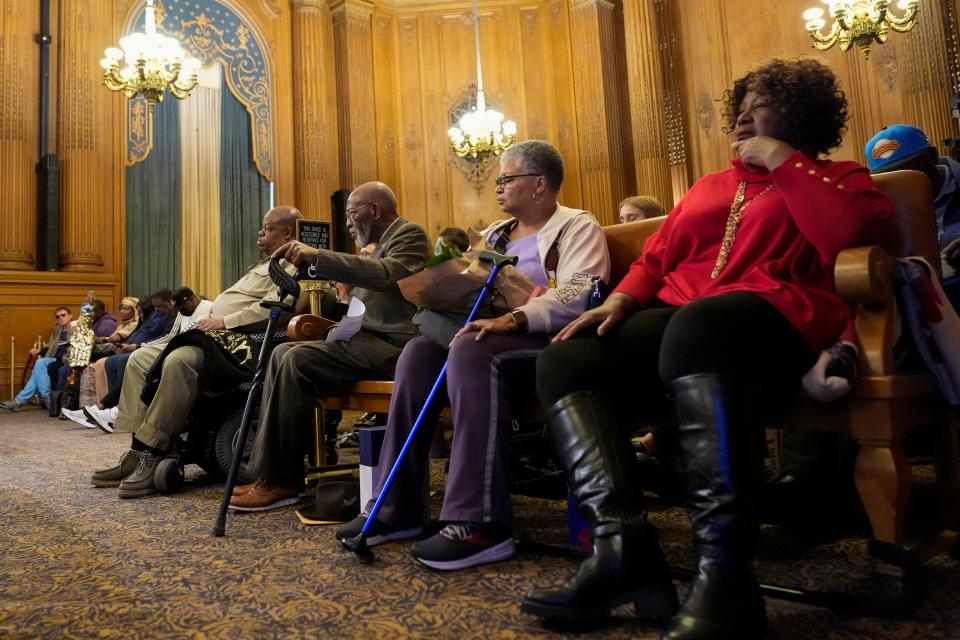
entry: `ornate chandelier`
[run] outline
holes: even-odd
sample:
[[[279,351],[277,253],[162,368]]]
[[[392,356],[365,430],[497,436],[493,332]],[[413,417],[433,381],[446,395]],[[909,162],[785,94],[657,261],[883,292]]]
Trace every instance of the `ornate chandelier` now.
[[[122,91],[128,99],[142,93],[151,111],[156,103],[163,101],[166,90],[179,99],[184,99],[198,82],[197,71],[200,65],[199,59],[184,57],[185,53],[177,40],[157,33],[154,0],[147,0],[145,20],[145,32],[136,32],[120,39],[120,48],[113,47],[105,49],[105,57],[99,62],[104,71],[103,82],[109,90]],[[121,69],[121,60],[125,65]]]
[[[474,0],[474,24],[477,65],[477,95],[475,107],[463,115],[459,122],[459,127],[450,127],[448,133],[454,153],[461,158],[465,158],[477,163],[486,164],[491,156],[497,156],[512,144],[517,132],[516,123],[510,120],[504,121],[504,114],[492,109],[487,109],[484,93],[482,75],[479,34],[478,3]]]
[[[905,13],[898,16],[889,11],[890,0],[822,0],[828,6],[829,16],[835,20],[828,34],[824,35],[820,30],[827,24],[823,18],[824,10],[818,7],[808,9],[802,15],[806,21],[805,26],[815,47],[820,50],[826,50],[838,42],[842,51],[848,51],[854,42],[862,49],[865,58],[869,58],[871,44],[875,41],[881,44],[885,42],[890,29],[897,32],[907,32],[915,26],[918,9],[918,0],[899,0],[896,7]]]

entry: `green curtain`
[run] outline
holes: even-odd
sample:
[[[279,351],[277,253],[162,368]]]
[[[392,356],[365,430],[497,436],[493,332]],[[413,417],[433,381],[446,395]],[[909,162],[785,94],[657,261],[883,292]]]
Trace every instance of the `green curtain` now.
[[[221,224],[221,276],[224,289],[235,283],[260,257],[256,242],[263,216],[270,207],[270,184],[258,171],[254,161],[249,114],[232,93],[224,79],[221,97],[221,169],[220,180]]]
[[[153,115],[153,148],[145,160],[126,169],[126,248],[127,294],[143,297],[160,288],[167,287],[175,290],[180,285],[181,197],[179,118],[179,102],[170,97],[156,106]]]

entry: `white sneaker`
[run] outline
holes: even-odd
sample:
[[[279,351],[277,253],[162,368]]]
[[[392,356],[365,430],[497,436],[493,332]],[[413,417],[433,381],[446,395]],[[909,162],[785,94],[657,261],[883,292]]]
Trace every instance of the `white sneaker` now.
[[[113,433],[113,424],[116,419],[118,411],[116,407],[109,409],[100,409],[95,405],[90,405],[84,408],[88,414],[95,420],[97,426],[102,430],[108,433]]]
[[[63,415],[72,421],[84,427],[92,429],[97,429],[97,424],[89,420],[82,409],[76,410],[62,409],[61,411]]]

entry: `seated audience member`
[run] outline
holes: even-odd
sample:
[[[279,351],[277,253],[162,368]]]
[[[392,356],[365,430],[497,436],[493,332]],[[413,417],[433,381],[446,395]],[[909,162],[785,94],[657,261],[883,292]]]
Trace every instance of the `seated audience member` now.
[[[442,230],[439,235],[435,247],[435,253],[439,255],[445,246],[449,251],[455,249],[462,253],[468,251],[470,247],[470,241],[465,231],[457,227],[449,227]]]
[[[388,186],[377,181],[358,186],[347,200],[347,225],[357,247],[376,243],[376,250],[368,257],[312,248],[299,242],[291,242],[277,249],[274,254],[296,264],[309,263],[311,277],[332,279],[353,287],[353,293],[366,307],[361,329],[349,339],[279,344],[273,351],[266,371],[255,443],[248,468],[258,479],[255,483],[238,488],[229,505],[235,510],[260,511],[295,503],[303,486],[303,465],[317,398],[323,395],[342,393],[360,379],[392,379],[398,358],[404,345],[416,335],[411,319],[417,308],[402,297],[397,281],[423,268],[429,253],[428,238],[422,227],[398,216],[396,196]]]
[[[49,367],[57,362],[66,352],[67,344],[67,337],[72,321],[72,314],[70,308],[61,306],[55,310],[55,325],[49,337],[46,349],[42,351],[43,355],[36,360],[26,385],[13,399],[0,403],[0,408],[12,411],[20,411],[22,406],[28,403],[35,395],[40,397],[41,406],[45,406],[51,390],[51,380],[49,372]],[[42,350],[35,348],[30,350],[30,355],[39,355]]]
[[[94,428],[98,426],[105,431],[113,432],[112,424],[116,419],[119,400],[119,390],[114,395],[116,400],[105,405],[102,401],[109,392],[105,368],[107,365],[121,368],[119,382],[114,382],[118,387],[122,382],[122,372],[131,354],[121,353],[110,357],[116,359],[117,363],[107,363],[103,360],[96,361],[83,372],[85,376],[90,368],[97,372],[97,402],[84,404],[80,410],[62,410],[64,416],[82,425]],[[194,294],[192,290],[186,287],[182,287],[172,294],[172,302],[177,312],[173,326],[167,334],[147,344],[154,346],[165,345],[174,336],[192,329],[196,323],[209,317],[213,304],[210,300],[202,300]],[[158,300],[159,309],[165,309],[171,300]],[[102,376],[103,386],[99,386]]]
[[[165,288],[151,294],[149,306],[151,310],[137,329],[119,344],[115,346],[115,354],[107,358],[100,364],[94,363],[97,370],[103,374],[103,378],[98,378],[97,395],[98,400],[102,399],[110,389],[120,388],[126,364],[131,354],[142,345],[150,344],[171,333],[177,315],[174,311],[172,292]]]
[[[114,344],[119,343],[127,338],[139,325],[141,320],[139,304],[139,299],[135,297],[125,297],[118,306],[120,318],[114,333],[104,338],[98,338],[97,344]]]
[[[107,311],[102,300],[95,299],[92,301],[93,311],[93,320],[92,329],[96,337],[101,337],[106,338],[112,335],[117,327],[117,321],[113,314]]]
[[[157,340],[170,332],[175,320],[176,315],[173,311],[172,292],[164,287],[150,295],[152,309],[136,329],[119,343],[113,346],[115,353],[102,360],[98,360],[91,365],[94,369],[96,377],[96,395],[98,400],[106,394],[110,388],[119,386],[122,379],[122,372],[131,353],[141,345]]]
[[[191,329],[198,323],[209,318],[212,314],[213,302],[199,297],[189,287],[182,287],[173,294],[173,303],[178,313],[176,321],[172,331],[182,333]]]
[[[930,177],[934,199],[934,208],[939,248],[941,253],[942,286],[952,305],[960,311],[960,234],[960,191],[957,187],[960,182],[960,164],[948,156],[940,157],[924,132],[915,127],[904,125],[895,125],[882,130],[866,143],[865,152],[870,171],[875,174],[904,169],[920,171]]]
[[[832,71],[813,59],[775,60],[740,77],[725,97],[726,129],[734,135],[732,168],[699,179],[645,245],[643,254],[607,300],[563,329],[537,362],[538,392],[547,410],[548,429],[575,498],[592,531],[594,552],[562,586],[532,590],[523,601],[522,610],[548,618],[591,618],[604,616],[622,602],[635,602],[637,616],[654,619],[670,617],[677,603],[673,583],[633,476],[632,451],[622,432],[620,418],[645,414],[664,401],[668,390],[676,414],[683,480],[699,565],[686,599],[661,637],[671,640],[757,638],[766,630],[765,605],[751,566],[759,533],[756,504],[763,472],[764,434],[758,417],[763,406],[793,389],[821,351],[835,343],[848,321],[849,311],[833,289],[835,256],[846,247],[877,243],[894,206],[875,186],[866,169],[853,162],[819,159],[841,142],[848,105]],[[630,363],[633,375],[624,375],[624,363]]]
[[[664,208],[657,198],[650,196],[639,195],[626,198],[620,203],[619,210],[619,222],[623,223],[662,216],[665,214]]]
[[[165,350],[165,344],[145,345],[133,352],[127,364],[123,380],[118,414],[114,426],[115,431],[133,431],[132,447],[115,467],[95,472],[90,481],[96,486],[117,486],[120,498],[133,498],[155,493],[153,474],[157,464],[171,450],[191,411],[198,392],[198,379],[204,370],[205,358],[203,350],[195,346],[182,346],[165,355],[158,388],[148,408],[141,399],[148,371]],[[197,323],[193,328],[205,331],[222,329],[237,330],[263,325],[270,311],[260,305],[261,301],[277,301],[279,291],[270,278],[268,260],[256,264],[232,286],[223,292],[213,301],[210,317]],[[296,208],[279,205],[265,214],[257,242],[259,248],[269,254],[295,237],[295,221],[303,216]],[[294,273],[294,265],[284,264],[289,273]]]
[[[494,246],[501,245],[505,254],[518,256],[518,270],[547,292],[498,318],[476,320],[460,331],[447,349],[424,336],[409,342],[400,356],[384,441],[379,461],[380,490],[444,363],[448,363],[446,384],[406,456],[370,530],[369,545],[418,535],[429,516],[429,503],[423,500],[432,435],[444,404],[450,404],[454,428],[447,483],[440,519],[446,526],[435,536],[412,544],[412,556],[432,569],[455,570],[511,558],[516,549],[510,533],[513,516],[508,482],[506,440],[511,428],[511,400],[534,392],[536,358],[555,332],[586,309],[593,277],[609,278],[609,256],[602,228],[590,213],[560,205],[556,199],[564,176],[564,162],[555,147],[543,141],[525,141],[514,145],[502,154],[496,192],[499,207],[511,217],[494,223],[481,233]],[[358,536],[374,503],[370,502],[359,517],[336,532],[340,540]]]
[[[80,375],[79,387],[80,407],[95,402],[98,397],[96,393],[96,381],[99,376],[105,387],[106,381],[102,366],[95,366],[103,359],[114,354],[116,349],[116,344],[127,338],[137,327],[140,321],[138,299],[129,297],[123,299],[119,306],[119,312],[120,318],[115,331],[109,337],[97,337],[91,352],[89,365],[84,367]],[[69,418],[74,413],[70,409],[61,412]],[[96,427],[91,423],[83,426]]]

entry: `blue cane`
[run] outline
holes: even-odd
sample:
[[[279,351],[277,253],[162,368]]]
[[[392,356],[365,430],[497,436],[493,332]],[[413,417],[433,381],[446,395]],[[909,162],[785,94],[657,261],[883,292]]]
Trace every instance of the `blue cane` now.
[[[358,555],[362,560],[369,562],[373,560],[373,555],[367,543],[368,532],[393,482],[401,464],[419,430],[428,411],[445,379],[448,364],[445,363],[427,397],[423,406],[398,455],[388,475],[373,507],[368,515],[360,534],[353,538],[341,540],[343,545]],[[518,258],[514,256],[506,256],[490,251],[483,251],[479,259],[484,262],[492,263],[491,272],[483,286],[464,326],[469,325],[476,317],[481,306],[492,288],[501,269],[507,265],[516,265]]]

